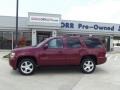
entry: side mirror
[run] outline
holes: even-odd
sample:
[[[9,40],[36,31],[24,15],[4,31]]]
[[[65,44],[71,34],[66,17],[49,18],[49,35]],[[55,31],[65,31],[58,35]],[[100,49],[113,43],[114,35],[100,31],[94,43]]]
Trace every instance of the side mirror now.
[[[46,44],[42,47],[45,49],[49,48],[48,47],[48,44]]]

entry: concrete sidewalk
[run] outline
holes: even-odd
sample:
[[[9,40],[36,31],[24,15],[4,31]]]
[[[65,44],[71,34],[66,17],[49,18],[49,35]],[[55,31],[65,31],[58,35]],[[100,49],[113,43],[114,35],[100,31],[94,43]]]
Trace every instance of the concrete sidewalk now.
[[[0,59],[4,58],[2,57],[9,54],[11,50],[0,50]]]

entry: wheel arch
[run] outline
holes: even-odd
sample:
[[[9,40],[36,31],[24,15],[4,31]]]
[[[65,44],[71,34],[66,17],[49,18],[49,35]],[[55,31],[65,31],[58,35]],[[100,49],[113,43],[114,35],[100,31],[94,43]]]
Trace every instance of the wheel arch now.
[[[94,55],[85,55],[81,58],[80,63],[86,58],[92,58],[95,62],[96,66],[97,64],[97,57]]]
[[[36,66],[38,66],[38,64],[37,59],[33,56],[20,56],[19,58],[18,56],[17,62],[16,66],[17,64],[17,69],[19,64],[21,61],[23,60],[21,59],[28,58],[34,61]]]

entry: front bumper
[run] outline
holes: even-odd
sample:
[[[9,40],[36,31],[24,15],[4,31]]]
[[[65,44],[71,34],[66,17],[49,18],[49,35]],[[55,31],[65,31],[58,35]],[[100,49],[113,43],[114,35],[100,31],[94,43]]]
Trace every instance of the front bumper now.
[[[15,58],[10,59],[9,57],[9,64],[15,71],[17,68],[17,62]]]

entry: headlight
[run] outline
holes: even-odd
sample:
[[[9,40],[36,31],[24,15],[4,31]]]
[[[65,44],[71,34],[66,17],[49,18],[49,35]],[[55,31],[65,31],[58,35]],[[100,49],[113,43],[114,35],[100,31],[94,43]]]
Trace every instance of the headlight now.
[[[13,52],[10,53],[10,58],[13,58],[15,55],[15,53]]]

